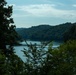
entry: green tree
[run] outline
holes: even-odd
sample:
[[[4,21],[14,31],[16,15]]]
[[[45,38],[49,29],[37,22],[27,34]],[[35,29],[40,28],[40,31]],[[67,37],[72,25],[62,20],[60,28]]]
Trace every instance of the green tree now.
[[[15,25],[13,25],[14,22],[12,16],[11,18],[12,14],[12,6],[7,6],[7,2],[4,0],[0,0],[0,43],[1,41],[0,45],[0,49],[2,49],[2,50],[6,55],[7,51],[6,45],[8,45],[12,46],[16,41],[17,34],[15,30]]]
[[[25,57],[26,61],[25,62],[25,66],[26,74],[28,75],[32,75],[30,74],[35,75],[40,75],[40,71],[42,66],[44,65],[44,61],[46,56],[46,52],[47,52],[45,49],[46,44],[45,43],[41,43],[41,45],[33,44],[29,43],[31,44],[26,43],[27,45],[27,49],[25,49],[23,50]]]
[[[14,23],[12,16],[11,18],[12,14],[12,6],[7,6],[7,4],[6,0],[0,0],[0,75],[23,75],[23,71],[24,73],[23,68],[23,62],[14,52],[13,45],[18,41],[16,41],[18,36],[17,35],[16,31],[15,30],[15,25],[13,25]]]
[[[59,46],[61,47],[54,49],[51,48],[51,46],[48,50],[47,56],[46,59],[45,64],[42,69],[41,71],[42,75],[75,75],[76,73],[76,42],[74,39],[73,41],[69,41]]]
[[[24,63],[17,55],[13,54],[10,55],[9,58],[6,58],[6,55],[1,52],[0,53],[0,75],[26,75],[26,73],[24,67]]]

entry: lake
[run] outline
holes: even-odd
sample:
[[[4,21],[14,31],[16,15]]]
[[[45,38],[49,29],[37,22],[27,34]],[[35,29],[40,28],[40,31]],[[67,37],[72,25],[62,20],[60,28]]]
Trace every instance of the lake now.
[[[25,49],[23,48],[28,49],[25,42],[24,41],[19,44],[22,44],[22,46],[14,46],[15,51],[18,56],[24,61],[25,61],[24,53],[21,51],[23,50]],[[53,42],[53,44],[52,48],[54,48],[58,47],[61,43],[59,42]],[[35,44],[40,45],[41,42],[37,41],[27,41],[28,44],[32,43],[33,44],[37,43]],[[48,46],[47,47],[48,49]]]

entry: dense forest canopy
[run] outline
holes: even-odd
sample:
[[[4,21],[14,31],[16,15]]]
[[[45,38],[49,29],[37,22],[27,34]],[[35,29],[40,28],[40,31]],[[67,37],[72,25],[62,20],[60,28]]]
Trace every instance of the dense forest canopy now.
[[[76,40],[76,23],[74,23],[72,27],[70,29],[65,32],[63,38],[64,36],[64,41],[72,40]]]
[[[22,39],[29,40],[27,39],[31,40],[44,41],[63,41],[64,32],[65,33],[68,29],[69,31],[69,28],[74,24],[72,23],[67,23],[69,22],[62,24],[54,26],[46,25],[32,26],[34,27],[28,28],[17,28],[16,30],[18,33],[22,38]]]

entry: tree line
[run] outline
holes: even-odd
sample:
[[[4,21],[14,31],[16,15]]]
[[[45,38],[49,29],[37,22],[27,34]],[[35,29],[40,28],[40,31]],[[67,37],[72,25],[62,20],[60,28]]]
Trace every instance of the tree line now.
[[[17,33],[21,36],[22,39],[27,40],[41,41],[63,41],[64,40],[64,36],[63,38],[65,32],[71,28],[71,26],[75,23],[71,23],[67,22],[68,23],[64,23],[59,25],[54,26],[46,25],[33,26],[29,28],[16,28]]]

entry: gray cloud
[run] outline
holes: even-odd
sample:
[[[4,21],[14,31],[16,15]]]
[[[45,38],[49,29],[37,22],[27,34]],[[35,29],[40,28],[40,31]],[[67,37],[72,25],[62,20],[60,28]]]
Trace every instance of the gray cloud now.
[[[36,4],[34,5],[25,5],[19,6],[15,6],[15,11],[21,11],[27,13],[25,14],[24,15],[29,16],[42,17],[55,17],[67,19],[70,18],[68,19],[73,18],[71,19],[76,18],[76,13],[75,15],[76,10],[64,10],[56,8],[56,5],[54,4]],[[19,16],[23,15],[24,14],[22,14]],[[74,4],[74,6],[75,6],[75,5]]]

